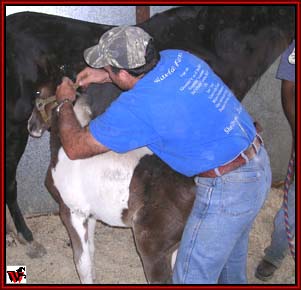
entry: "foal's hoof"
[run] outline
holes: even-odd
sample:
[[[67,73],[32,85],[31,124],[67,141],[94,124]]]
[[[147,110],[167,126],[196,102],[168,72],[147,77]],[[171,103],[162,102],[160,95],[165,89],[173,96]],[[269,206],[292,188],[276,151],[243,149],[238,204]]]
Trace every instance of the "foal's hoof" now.
[[[27,248],[26,254],[31,258],[39,258],[44,256],[47,252],[43,245],[35,241],[28,243]]]

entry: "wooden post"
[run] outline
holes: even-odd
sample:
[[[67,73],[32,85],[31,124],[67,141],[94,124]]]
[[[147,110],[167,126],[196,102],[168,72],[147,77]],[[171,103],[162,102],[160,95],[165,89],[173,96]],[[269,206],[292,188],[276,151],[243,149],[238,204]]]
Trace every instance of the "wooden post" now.
[[[142,23],[143,22],[149,19],[150,17],[150,10],[149,6],[136,6],[136,24]]]

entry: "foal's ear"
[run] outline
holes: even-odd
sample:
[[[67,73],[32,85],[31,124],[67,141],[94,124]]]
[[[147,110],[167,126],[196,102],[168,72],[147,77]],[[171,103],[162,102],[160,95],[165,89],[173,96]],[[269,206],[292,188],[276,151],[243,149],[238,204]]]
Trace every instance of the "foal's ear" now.
[[[39,73],[41,73],[47,77],[50,78],[58,75],[58,67],[56,64],[56,56],[52,54],[48,54],[46,55],[42,55],[36,62],[38,69]]]
[[[120,78],[125,79],[129,78],[127,77],[132,77],[132,75],[128,73],[125,69],[121,69],[118,74]]]

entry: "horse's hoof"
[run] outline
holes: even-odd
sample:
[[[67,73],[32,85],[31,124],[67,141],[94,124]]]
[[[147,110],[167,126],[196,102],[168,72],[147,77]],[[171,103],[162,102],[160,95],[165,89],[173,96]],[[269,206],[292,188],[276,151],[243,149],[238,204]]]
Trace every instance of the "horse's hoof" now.
[[[19,243],[20,241],[20,244],[25,245],[28,243],[24,237],[21,233],[18,233],[17,235],[17,239]]]
[[[28,243],[27,248],[26,254],[31,258],[39,258],[44,256],[47,252],[43,245],[35,241]]]
[[[7,234],[6,235],[6,246],[9,247],[13,247],[17,246],[17,244],[15,236],[12,232]]]

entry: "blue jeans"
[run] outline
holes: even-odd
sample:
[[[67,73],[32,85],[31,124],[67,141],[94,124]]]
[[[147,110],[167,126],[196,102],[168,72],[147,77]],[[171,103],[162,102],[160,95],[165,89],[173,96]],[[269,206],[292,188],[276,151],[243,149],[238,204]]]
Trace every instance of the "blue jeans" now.
[[[196,177],[197,192],[193,207],[185,227],[178,252],[173,274],[173,284],[240,284],[247,283],[246,267],[249,233],[255,218],[263,205],[271,186],[271,172],[269,158],[265,149],[262,145],[257,155],[248,163],[229,173],[217,178],[210,178]]]
[[[281,264],[282,261],[286,255],[289,249],[284,220],[284,210],[282,206],[277,213],[274,220],[274,230],[272,234],[272,238],[271,243],[265,250],[265,255],[263,259],[271,263],[278,268]],[[289,186],[288,197],[288,215],[289,219],[288,220],[290,227],[290,229],[293,236],[295,233],[295,181]]]

